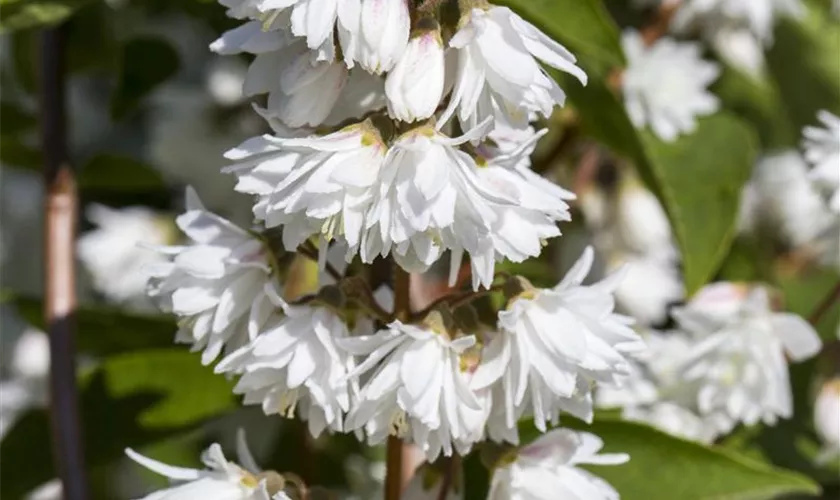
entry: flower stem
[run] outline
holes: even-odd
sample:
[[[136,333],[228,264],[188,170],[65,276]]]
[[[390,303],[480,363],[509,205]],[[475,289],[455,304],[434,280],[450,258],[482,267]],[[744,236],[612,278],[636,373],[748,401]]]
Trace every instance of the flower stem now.
[[[452,488],[455,476],[457,472],[456,470],[460,465],[460,456],[457,454],[453,454],[447,461],[446,468],[441,482],[441,486],[436,500],[446,500],[450,489]]]
[[[401,495],[413,472],[410,458],[408,445],[396,436],[389,436],[387,443],[386,461],[385,500],[399,500]],[[392,269],[392,282],[394,294],[394,309],[393,316],[398,320],[408,322],[411,316],[410,291],[410,275],[394,262]]]
[[[45,322],[48,331],[51,363],[49,375],[53,453],[57,472],[62,483],[64,498],[68,500],[86,500],[89,496],[82,443],[82,433],[76,379],[75,318],[76,305],[74,253],[78,198],[73,169],[69,161],[65,123],[66,25],[44,29],[40,36],[40,101],[42,150],[44,158],[44,177],[46,197],[44,266],[46,270],[45,291]]]
[[[811,324],[816,327],[826,313],[830,310],[831,306],[840,301],[840,282],[838,282],[828,293],[821,302],[811,314],[808,319]]]

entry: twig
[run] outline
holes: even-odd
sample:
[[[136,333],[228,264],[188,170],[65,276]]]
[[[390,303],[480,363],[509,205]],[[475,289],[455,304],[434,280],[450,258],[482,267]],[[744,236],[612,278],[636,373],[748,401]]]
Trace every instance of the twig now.
[[[663,2],[657,9],[654,17],[651,23],[641,29],[640,33],[643,41],[648,46],[653,45],[655,42],[667,34],[672,19],[679,7],[679,2]]]
[[[446,500],[448,494],[453,484],[456,471],[456,467],[458,467],[460,462],[460,457],[456,454],[454,454],[448,459],[437,498],[437,500]]]
[[[46,199],[45,208],[45,315],[50,347],[50,412],[52,428],[53,455],[63,488],[63,495],[66,500],[86,500],[89,496],[84,461],[76,379],[75,346],[75,265],[74,244],[78,203],[74,174],[68,159],[65,122],[65,29],[64,25],[43,30],[40,36],[40,114]]]
[[[821,319],[836,302],[840,301],[840,282],[838,282],[823,299],[817,307],[811,314],[808,319],[813,326],[817,326]]]
[[[412,473],[410,461],[408,455],[408,445],[396,436],[389,436],[387,443],[386,461],[385,500],[399,500],[403,491],[410,479]],[[410,275],[394,262],[392,269],[392,281],[394,293],[394,309],[393,316],[400,321],[408,321],[411,317],[410,294]]]
[[[411,315],[412,320],[419,320],[423,318],[440,305],[447,304],[453,310],[472,301],[503,289],[502,285],[495,285],[487,289],[476,291],[463,292],[458,294],[451,294],[440,297],[421,310]]]

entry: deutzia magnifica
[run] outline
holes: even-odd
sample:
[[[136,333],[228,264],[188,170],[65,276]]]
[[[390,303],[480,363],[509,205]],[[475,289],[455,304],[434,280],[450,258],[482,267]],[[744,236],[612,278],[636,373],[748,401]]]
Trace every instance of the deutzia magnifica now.
[[[803,130],[803,146],[805,159],[813,168],[810,175],[815,182],[831,196],[830,206],[836,212],[840,212],[840,117],[824,110],[818,113],[817,117],[824,127],[807,126]]]
[[[254,467],[253,459],[247,449],[241,450],[240,456],[241,466],[227,460],[218,444],[213,443],[201,456],[206,469],[193,469],[168,465],[146,457],[130,449],[124,451],[134,461],[152,471],[168,478],[178,485],[143,496],[142,500],[289,500],[288,496],[282,492],[282,478],[273,473],[261,474],[259,470],[247,470],[243,467],[247,465]]]
[[[708,36],[713,35],[715,30],[736,27],[746,29],[765,44],[769,44],[773,38],[773,28],[777,17],[781,15],[797,16],[803,12],[802,0],[687,0],[681,3],[671,23],[671,28],[678,32],[684,32],[690,29],[699,29]]]
[[[409,39],[410,23],[410,15],[407,1],[401,0],[338,0],[340,4],[338,13],[340,22],[338,34],[345,63],[352,69],[357,61],[368,72],[378,75],[391,70],[403,54]]]
[[[388,100],[388,109],[391,116],[401,121],[412,122],[430,117],[435,112],[443,97],[445,64],[443,43],[441,38],[440,27],[436,26],[420,30],[413,35],[406,50],[386,79],[385,90]]]
[[[114,209],[94,203],[86,209],[87,219],[97,227],[78,238],[77,249],[79,258],[92,278],[94,287],[112,301],[119,302],[128,302],[149,306],[141,300],[145,298],[145,290],[148,279],[147,268],[167,261],[166,257],[149,248],[173,243],[176,237],[174,224],[164,216],[142,207],[133,207]]]
[[[771,308],[769,294],[765,288],[726,283],[715,283],[704,288],[684,307],[675,309],[674,315],[680,327],[703,340],[696,344],[682,364],[680,376],[683,383],[697,386],[696,404],[700,414],[713,420],[719,432],[728,433],[738,422],[753,426],[760,421],[772,425],[780,418],[791,418],[793,409],[787,362],[786,358],[794,362],[804,360],[816,354],[821,348],[821,341],[812,326],[796,314],[774,312]]]
[[[409,325],[396,321],[374,335],[345,338],[338,343],[351,354],[367,356],[350,375],[354,378],[378,366],[361,391],[358,403],[351,410],[346,421],[346,430],[365,428],[370,445],[380,444],[391,434],[416,444],[431,462],[442,453],[448,457],[455,452],[461,455],[468,453],[472,445],[481,438],[484,421],[484,410],[478,398],[469,388],[468,374],[463,370],[462,355],[476,343],[474,335],[451,339],[438,316],[433,313],[423,326]]]
[[[599,454],[604,442],[593,434],[565,429],[554,429],[518,451],[513,458],[504,461],[494,469],[488,500],[609,500],[619,500],[619,493],[604,480],[584,469],[579,465],[617,465],[625,463],[630,459],[625,453]]]
[[[318,235],[325,240],[339,239],[347,243],[351,252],[357,251],[362,231],[365,227],[366,213],[373,200],[374,191],[387,150],[377,129],[367,120],[324,136],[282,137],[267,135],[250,139],[226,153],[225,157],[236,162],[224,170],[238,175],[237,191],[258,196],[253,212],[256,218],[265,222],[267,228],[283,226],[283,242],[286,250],[293,251],[312,235]]]
[[[449,42],[450,47],[457,49],[458,67],[450,103],[440,119],[443,123],[457,109],[459,119],[465,128],[472,128],[488,117],[500,114],[506,121],[523,126],[527,123],[529,112],[538,112],[546,116],[550,115],[555,105],[564,105],[566,94],[540,65],[537,59],[550,66],[573,75],[585,85],[588,77],[575,63],[576,59],[568,50],[506,7],[489,6],[485,8],[474,8],[466,13],[459,24],[460,28]]]
[[[225,344],[235,349],[255,336],[273,308],[264,291],[273,277],[269,261],[269,249],[256,237],[226,220],[206,210],[192,189],[188,187],[186,195],[186,212],[176,219],[177,225],[191,241],[190,245],[161,247],[157,250],[171,259],[150,268],[149,295],[158,300],[161,308],[178,316],[179,329],[175,341],[193,344],[193,351],[203,350],[202,363],[209,364],[218,356]]]
[[[349,336],[345,322],[327,307],[305,305],[297,306],[289,305],[275,294],[268,294],[274,305],[283,309],[283,314],[274,314],[266,323],[260,335],[249,344],[230,354],[217,365],[215,372],[242,374],[233,392],[245,395],[244,404],[260,404],[267,415],[280,414],[293,419],[296,412],[308,423],[311,434],[317,438],[327,427],[336,431],[342,431],[343,415],[350,407],[350,392],[346,375],[353,366],[353,359],[335,345],[337,340]]]
[[[458,138],[450,138],[428,125],[415,128],[399,136],[391,147],[379,177],[372,205],[366,216],[360,251],[363,262],[369,263],[378,255],[384,256],[391,255],[404,269],[414,272],[422,272],[438,259],[443,251],[450,249],[457,258],[465,252],[471,256],[473,287],[489,286],[493,279],[493,272],[496,256],[492,232],[497,216],[496,205],[513,206],[514,200],[479,177],[479,168],[472,157],[457,147],[462,144],[486,135],[492,120],[488,120]]]
[[[719,107],[719,99],[706,88],[718,77],[720,70],[716,64],[702,60],[700,56],[701,46],[695,43],[678,42],[670,38],[662,38],[647,48],[638,32],[628,30],[623,34],[622,43],[628,64],[622,78],[622,88],[627,111],[634,125],[639,129],[649,125],[660,139],[670,142],[674,140],[682,133],[692,133],[696,127],[696,117],[714,113]]]
[[[471,386],[475,390],[493,386],[500,374],[501,400],[493,402],[503,406],[505,411],[499,417],[504,423],[489,422],[491,434],[494,426],[515,429],[516,423],[523,415],[532,415],[538,429],[545,431],[547,422],[556,422],[559,411],[566,411],[584,419],[592,419],[591,383],[596,382],[617,385],[631,372],[631,365],[624,355],[642,350],[645,344],[630,327],[632,319],[614,313],[613,293],[621,274],[615,274],[603,281],[587,286],[581,285],[593,264],[593,251],[588,247],[581,257],[559,284],[552,289],[535,289],[525,282],[523,291],[511,299],[506,309],[498,313],[498,331],[486,349],[486,360],[477,370]]]

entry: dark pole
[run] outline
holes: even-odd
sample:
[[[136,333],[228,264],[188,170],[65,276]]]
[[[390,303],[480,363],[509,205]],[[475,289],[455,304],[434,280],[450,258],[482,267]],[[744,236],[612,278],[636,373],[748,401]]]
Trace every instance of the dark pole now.
[[[63,25],[43,30],[40,36],[40,116],[45,188],[44,266],[45,272],[45,318],[49,336],[51,362],[49,383],[50,387],[50,407],[54,463],[63,487],[63,495],[66,500],[87,500],[88,495],[81,435],[76,378],[74,329],[76,304],[75,287],[75,238],[78,201],[73,171],[68,158],[65,117],[65,30]]]

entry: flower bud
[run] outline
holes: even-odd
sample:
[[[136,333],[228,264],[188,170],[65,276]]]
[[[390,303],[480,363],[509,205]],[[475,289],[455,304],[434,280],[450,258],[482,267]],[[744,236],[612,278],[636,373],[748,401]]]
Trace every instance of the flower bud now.
[[[404,51],[409,37],[410,25],[410,17],[407,0],[361,0],[360,9],[350,9],[338,14],[343,20],[339,30],[339,37],[347,66],[351,68],[358,62],[366,71],[377,75],[391,70]]]
[[[814,405],[814,427],[824,445],[818,461],[827,462],[840,456],[840,377],[835,377],[825,382],[821,388]]]
[[[406,122],[412,122],[430,117],[434,113],[442,98],[444,87],[444,50],[439,27],[420,32],[410,40],[404,53],[394,68],[387,76],[385,87],[390,116]]]

